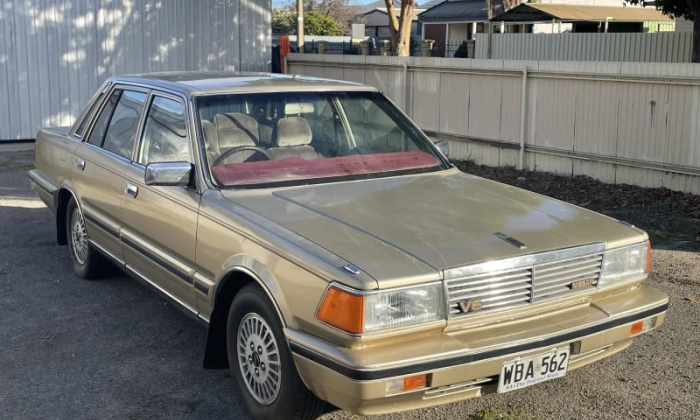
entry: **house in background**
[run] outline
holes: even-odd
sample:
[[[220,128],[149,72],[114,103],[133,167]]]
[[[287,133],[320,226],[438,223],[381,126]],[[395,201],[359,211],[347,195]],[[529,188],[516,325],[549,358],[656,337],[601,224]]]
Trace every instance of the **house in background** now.
[[[523,3],[495,17],[493,21],[497,23],[502,22],[505,26],[506,32],[551,33],[571,32],[576,33],[647,33],[669,31],[673,31],[676,23],[656,9],[630,6],[624,7],[589,5],[541,3]]]
[[[473,40],[476,33],[482,33],[486,31],[486,25],[489,21],[486,0],[445,0],[427,9],[418,17],[422,28],[422,38],[435,40],[434,55],[441,56],[453,56],[454,52],[463,41]],[[498,1],[494,8],[497,15],[503,11],[503,5]]]
[[[369,37],[386,38],[391,37],[388,21],[387,9],[384,0],[379,0],[362,7],[360,10],[359,16],[365,25],[365,35]],[[428,8],[445,0],[432,0],[422,4],[418,4],[414,10],[413,19],[411,27],[411,36],[415,39],[421,39],[421,34],[418,16]],[[401,0],[394,0],[393,3],[394,12],[398,18],[400,14],[401,8]]]
[[[631,33],[673,31],[676,22],[655,9],[629,5],[625,5],[621,0],[534,0],[530,2],[524,2],[506,11],[499,0],[495,0],[495,16],[492,20],[494,33],[550,33],[573,32],[627,32]],[[427,9],[419,16],[422,38],[435,40],[434,55],[451,57],[458,46],[464,41],[474,41],[477,33],[487,33],[489,21],[486,0],[446,0]]]

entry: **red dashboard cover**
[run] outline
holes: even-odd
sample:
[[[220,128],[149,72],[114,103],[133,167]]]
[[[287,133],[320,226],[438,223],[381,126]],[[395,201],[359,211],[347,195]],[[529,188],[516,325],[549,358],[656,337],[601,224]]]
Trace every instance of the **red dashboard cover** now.
[[[428,153],[421,151],[412,151],[408,152],[398,152],[363,155],[353,155],[331,158],[305,159],[294,157],[275,160],[225,164],[212,167],[212,172],[220,183],[227,186],[290,181],[366,174],[432,167],[438,165],[437,160]]]

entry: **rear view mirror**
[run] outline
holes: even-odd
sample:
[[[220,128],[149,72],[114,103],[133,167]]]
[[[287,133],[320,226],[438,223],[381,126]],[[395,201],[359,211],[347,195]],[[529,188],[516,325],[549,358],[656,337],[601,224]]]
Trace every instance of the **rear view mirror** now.
[[[440,141],[434,142],[435,147],[447,158],[449,158],[449,142],[446,140],[442,140]]]
[[[145,180],[146,185],[161,186],[186,186],[190,185],[191,175],[193,166],[190,162],[173,162],[153,163],[146,165],[145,176]]]

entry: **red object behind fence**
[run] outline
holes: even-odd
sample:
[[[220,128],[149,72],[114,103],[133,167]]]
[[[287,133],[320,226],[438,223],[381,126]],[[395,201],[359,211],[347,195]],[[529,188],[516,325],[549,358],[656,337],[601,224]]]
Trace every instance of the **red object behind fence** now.
[[[285,35],[280,37],[280,59],[281,73],[286,74],[287,72],[285,66],[285,57],[289,54],[290,50],[290,44],[289,37]]]

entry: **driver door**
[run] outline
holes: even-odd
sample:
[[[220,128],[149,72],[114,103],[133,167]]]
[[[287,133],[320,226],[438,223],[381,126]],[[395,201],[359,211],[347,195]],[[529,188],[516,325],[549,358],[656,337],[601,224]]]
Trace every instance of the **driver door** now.
[[[146,186],[144,179],[146,165],[150,163],[185,161],[193,163],[190,141],[187,131],[185,100],[180,97],[152,91],[148,99],[148,109],[142,122],[143,129],[133,160],[125,169],[126,194],[123,200],[123,224],[122,235],[126,264],[152,284],[195,314],[197,307],[193,284],[197,223],[200,195],[195,186]]]

